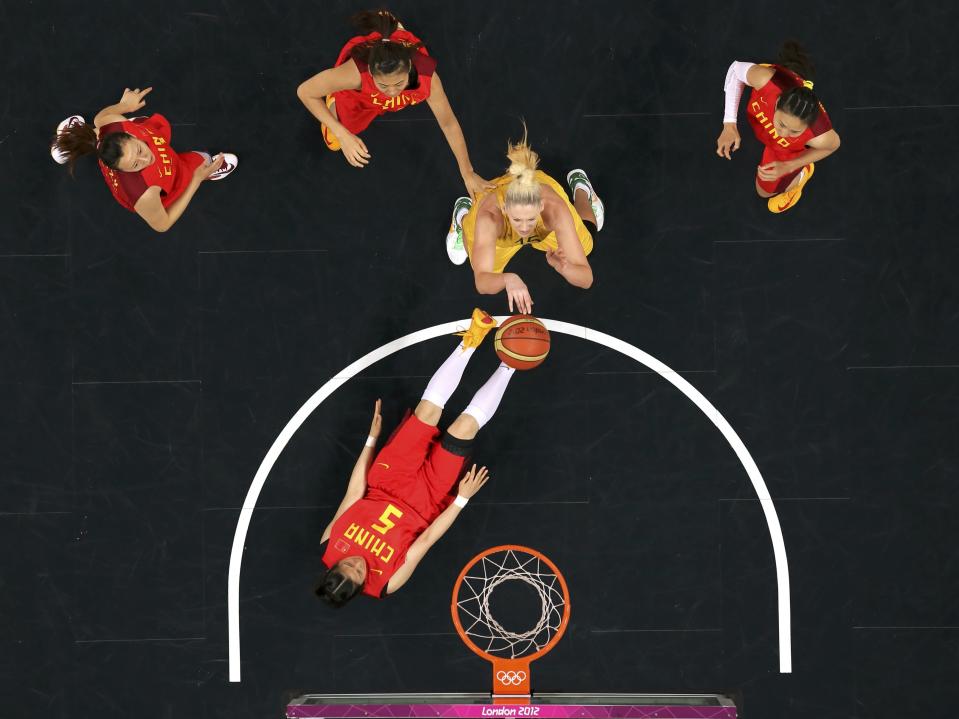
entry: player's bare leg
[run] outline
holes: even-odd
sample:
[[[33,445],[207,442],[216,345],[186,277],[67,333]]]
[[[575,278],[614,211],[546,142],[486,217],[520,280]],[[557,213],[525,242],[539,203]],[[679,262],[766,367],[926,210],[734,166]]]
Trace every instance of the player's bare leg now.
[[[465,414],[460,414],[448,428],[447,433],[458,439],[465,440],[473,440],[479,432],[480,426],[477,420],[472,416]]]
[[[425,424],[433,426],[437,425],[441,417],[443,408],[423,398],[417,405],[414,411],[414,415]]]

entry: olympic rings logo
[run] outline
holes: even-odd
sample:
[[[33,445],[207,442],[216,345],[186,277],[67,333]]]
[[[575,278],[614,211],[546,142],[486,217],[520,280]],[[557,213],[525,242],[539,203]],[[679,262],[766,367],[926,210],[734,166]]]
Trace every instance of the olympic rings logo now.
[[[496,675],[497,680],[502,684],[508,686],[519,685],[526,681],[527,675],[525,671],[516,671],[510,670],[508,671],[499,671]]]

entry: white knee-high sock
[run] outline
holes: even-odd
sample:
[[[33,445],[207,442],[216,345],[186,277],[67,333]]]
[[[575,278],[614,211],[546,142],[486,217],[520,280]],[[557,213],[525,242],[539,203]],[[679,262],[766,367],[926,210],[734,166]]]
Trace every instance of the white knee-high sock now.
[[[516,371],[502,362],[489,379],[477,392],[463,413],[471,416],[478,422],[480,429],[490,420],[498,407],[510,380]]]
[[[430,380],[421,398],[443,408],[458,385],[466,367],[474,352],[475,348],[465,348],[461,342],[449,357],[438,369]]]

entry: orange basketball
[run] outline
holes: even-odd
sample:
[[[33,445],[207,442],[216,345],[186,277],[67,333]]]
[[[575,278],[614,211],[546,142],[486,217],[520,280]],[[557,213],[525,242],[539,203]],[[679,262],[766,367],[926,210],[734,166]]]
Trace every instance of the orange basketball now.
[[[519,314],[510,317],[497,328],[494,340],[494,348],[501,361],[518,370],[530,370],[541,364],[548,354],[550,346],[550,334],[541,321],[531,315]]]

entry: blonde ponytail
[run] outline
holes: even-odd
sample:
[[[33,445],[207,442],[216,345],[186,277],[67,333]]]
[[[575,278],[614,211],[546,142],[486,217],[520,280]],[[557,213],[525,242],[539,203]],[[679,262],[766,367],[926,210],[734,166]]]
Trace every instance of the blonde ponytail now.
[[[539,161],[539,155],[531,149],[527,142],[527,130],[524,122],[524,132],[522,140],[515,144],[509,142],[507,150],[507,157],[510,161],[508,172],[513,178],[507,188],[505,195],[505,206],[528,205],[539,205],[542,200],[540,186],[535,176]]]

